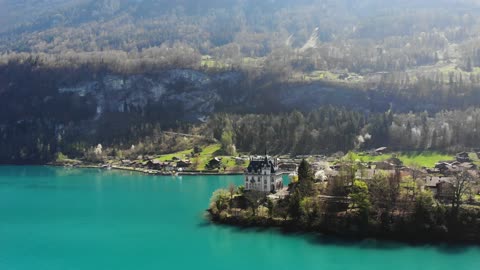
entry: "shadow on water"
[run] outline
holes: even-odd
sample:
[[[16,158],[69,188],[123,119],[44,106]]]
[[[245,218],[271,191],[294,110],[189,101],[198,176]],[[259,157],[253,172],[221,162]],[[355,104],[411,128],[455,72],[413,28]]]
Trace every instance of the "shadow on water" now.
[[[201,223],[200,221],[197,225],[197,227],[202,228],[207,228],[215,226],[216,225],[206,219],[204,221],[203,219]]]
[[[357,248],[365,250],[400,250],[406,248],[427,248],[436,250],[438,252],[449,255],[458,255],[469,251],[472,249],[480,249],[480,245],[476,244],[470,244],[438,242],[407,241],[380,239],[356,237],[347,237],[318,233],[297,231],[278,228],[243,226],[236,226],[216,223],[211,221],[206,217],[197,226],[202,228],[213,227],[217,227],[227,229],[233,232],[242,233],[267,233],[265,232],[275,233],[285,237],[297,238],[301,238],[313,245],[342,247],[353,248]]]
[[[450,254],[452,255],[464,253],[468,251],[472,248],[480,248],[480,246],[478,245],[451,245],[443,244],[436,247],[438,251],[446,254]]]
[[[240,226],[235,226],[216,223],[212,221],[209,220],[208,217],[203,217],[201,223],[200,221],[197,225],[198,228],[207,228],[214,227],[226,229],[234,232],[245,233],[257,233],[274,232],[279,231],[278,229],[265,227]]]
[[[454,255],[464,253],[472,249],[472,248],[479,249],[480,245],[477,244],[465,243],[430,242],[414,240],[409,241],[390,239],[381,239],[358,237],[328,235],[319,233],[305,233],[301,234],[293,233],[288,232],[282,232],[282,234],[290,236],[295,235],[301,235],[307,238],[310,243],[316,245],[330,245],[348,247],[355,247],[363,249],[378,250],[397,250],[405,248],[430,248],[442,253]]]

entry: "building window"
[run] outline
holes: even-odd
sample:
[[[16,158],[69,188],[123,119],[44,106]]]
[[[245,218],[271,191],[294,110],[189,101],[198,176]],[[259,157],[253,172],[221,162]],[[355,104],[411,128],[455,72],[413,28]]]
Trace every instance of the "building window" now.
[[[267,183],[267,179],[265,179],[264,182],[265,186]]]
[[[267,185],[264,185],[264,189],[266,192],[267,188]]]

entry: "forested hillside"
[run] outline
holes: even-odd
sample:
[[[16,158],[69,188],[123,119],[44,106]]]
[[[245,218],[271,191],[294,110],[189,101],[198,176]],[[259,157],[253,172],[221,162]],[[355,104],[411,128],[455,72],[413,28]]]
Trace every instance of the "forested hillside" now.
[[[400,1],[362,0],[277,0],[265,1],[243,0],[187,0],[177,1],[155,0],[68,0],[18,1],[0,0],[0,147],[0,162],[46,162],[60,152],[80,157],[99,143],[114,148],[125,149],[151,138],[161,130],[175,129],[206,134],[220,140],[227,127],[231,129],[232,141],[241,151],[262,152],[260,140],[270,140],[276,153],[326,153],[386,145],[399,149],[434,149],[444,151],[475,148],[479,133],[476,107],[480,104],[480,4],[473,0]]]

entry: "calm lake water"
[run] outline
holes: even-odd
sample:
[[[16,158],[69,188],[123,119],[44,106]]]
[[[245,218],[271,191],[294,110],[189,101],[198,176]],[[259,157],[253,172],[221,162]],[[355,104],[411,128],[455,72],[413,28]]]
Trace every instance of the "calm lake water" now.
[[[427,269],[444,270],[478,269],[480,265],[480,249],[472,247],[425,246],[415,247],[391,243],[368,241],[352,243],[317,236],[285,235],[275,231],[242,230],[234,228],[212,225],[204,219],[204,211],[207,207],[212,192],[219,187],[227,187],[229,183],[242,183],[240,176],[164,177],[155,177],[123,172],[54,168],[48,167],[0,167],[0,269],[46,269],[50,270],[85,269],[248,269],[323,269],[327,270],[342,269],[390,269]]]

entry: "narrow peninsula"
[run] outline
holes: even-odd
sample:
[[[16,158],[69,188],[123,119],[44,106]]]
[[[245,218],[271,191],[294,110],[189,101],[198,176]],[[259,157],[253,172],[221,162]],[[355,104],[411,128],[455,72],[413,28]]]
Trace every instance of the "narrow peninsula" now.
[[[378,162],[364,162],[352,153],[331,164],[318,157],[311,157],[301,160],[296,170],[289,175],[289,184],[284,186],[277,176],[281,173],[277,159],[269,156],[252,158],[245,172],[244,185],[236,186],[232,184],[229,188],[214,191],[208,211],[211,220],[217,223],[246,227],[274,227],[289,231],[312,232],[351,238],[377,238],[413,242],[466,242],[476,244],[480,243],[480,207],[478,201],[478,171],[475,163],[470,160],[468,153],[459,153],[454,161],[437,162],[434,168],[406,166],[393,154],[389,160]]]

